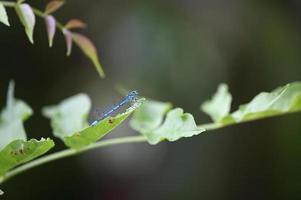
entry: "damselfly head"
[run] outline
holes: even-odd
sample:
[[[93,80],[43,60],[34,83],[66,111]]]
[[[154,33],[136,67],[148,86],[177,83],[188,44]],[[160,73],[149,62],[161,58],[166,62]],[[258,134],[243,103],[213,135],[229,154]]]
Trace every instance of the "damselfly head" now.
[[[131,99],[133,99],[137,97],[138,95],[138,93],[135,89],[134,91],[130,91],[128,95],[127,96]]]

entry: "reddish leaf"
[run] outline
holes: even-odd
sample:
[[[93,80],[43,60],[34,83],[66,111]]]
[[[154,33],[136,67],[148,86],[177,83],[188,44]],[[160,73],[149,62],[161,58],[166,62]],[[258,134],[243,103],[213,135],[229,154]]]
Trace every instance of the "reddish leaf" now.
[[[16,6],[15,8],[18,16],[21,22],[25,28],[25,31],[31,43],[33,43],[33,33],[35,25],[35,16],[33,12],[31,7],[27,4],[26,3],[22,4],[16,4]]]
[[[86,28],[87,25],[85,23],[78,19],[70,19],[72,20],[68,21],[64,27],[67,29],[82,28]]]
[[[45,14],[49,14],[54,12],[60,8],[64,3],[64,1],[58,0],[53,0],[49,2],[46,6],[45,10]]]
[[[48,36],[49,44],[49,45],[51,48],[53,44],[53,40],[56,30],[56,21],[54,17],[50,15],[49,15],[45,17],[46,28]]]
[[[84,53],[93,63],[96,69],[101,77],[104,78],[105,75],[103,70],[101,66],[98,58],[97,51],[94,45],[86,36],[76,33],[72,33],[72,37],[74,41]]]
[[[67,49],[67,55],[68,57],[71,53],[72,47],[72,34],[69,30],[65,29],[64,28],[63,33],[65,37]]]

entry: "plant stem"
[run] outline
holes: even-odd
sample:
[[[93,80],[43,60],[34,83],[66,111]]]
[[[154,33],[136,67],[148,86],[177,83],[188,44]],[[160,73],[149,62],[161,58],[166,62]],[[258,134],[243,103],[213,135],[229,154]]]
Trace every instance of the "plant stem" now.
[[[45,18],[47,15],[45,13],[38,9],[33,7],[31,7],[33,11],[36,15],[37,16],[41,17],[41,18],[45,19]],[[0,3],[1,3],[6,7],[11,7],[15,8],[16,7],[18,3],[9,1],[0,1]],[[62,32],[64,29],[64,25],[61,23],[57,21],[56,22],[56,27],[60,29]]]
[[[15,176],[16,175],[26,171],[30,169],[46,163],[52,161],[71,156],[93,149],[119,144],[136,143],[143,142],[147,141],[146,137],[142,136],[129,136],[127,137],[117,138],[104,140],[90,145],[79,150],[72,149],[68,149],[54,153],[42,157],[26,164],[20,166],[8,172],[0,179],[0,183],[2,183]]]
[[[223,125],[216,123],[210,123],[206,124],[202,124],[197,126],[200,128],[204,128],[206,131],[213,130],[224,127]]]
[[[7,1],[0,1],[0,4],[1,2],[4,6],[9,7],[16,7],[14,6],[18,3],[15,2]]]
[[[68,149],[53,153],[32,161],[26,164],[20,166],[8,172],[2,177],[0,177],[0,184],[17,175],[30,169],[49,162],[63,158],[75,155],[89,150],[118,144],[126,144],[133,143],[146,142],[147,138],[144,136],[130,136],[128,137],[117,138],[111,139],[103,140],[85,147],[79,150],[72,149]],[[200,127],[207,129],[205,130],[212,130],[220,128],[220,126],[212,123],[210,124],[205,124],[197,126]]]

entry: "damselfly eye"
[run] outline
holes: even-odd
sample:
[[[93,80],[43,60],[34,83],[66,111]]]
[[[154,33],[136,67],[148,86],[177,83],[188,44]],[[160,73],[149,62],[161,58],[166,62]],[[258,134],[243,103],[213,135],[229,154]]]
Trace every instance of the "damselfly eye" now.
[[[129,94],[129,95],[136,96],[138,95],[138,93],[135,89],[133,92],[132,90]]]

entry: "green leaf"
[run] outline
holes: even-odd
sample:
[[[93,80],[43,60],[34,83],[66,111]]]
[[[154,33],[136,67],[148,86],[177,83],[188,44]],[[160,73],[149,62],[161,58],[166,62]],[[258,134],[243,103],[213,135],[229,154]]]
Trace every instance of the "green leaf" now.
[[[45,153],[55,145],[51,139],[43,139],[43,138],[39,141],[35,139],[32,139],[28,141],[20,140],[15,140],[8,144],[5,148],[0,151],[0,176],[4,175],[7,171],[13,168],[18,165],[29,161]]]
[[[0,115],[0,149],[1,149],[6,145],[12,141],[18,139],[26,139],[26,135],[25,130],[23,124],[23,122],[31,116],[33,112],[31,108],[24,102],[20,100],[15,99],[14,96],[14,83],[12,80],[9,85],[9,87],[7,97],[7,104],[6,106],[2,111]]]
[[[4,193],[0,188],[0,195],[3,195]]]
[[[93,43],[85,36],[81,34],[77,33],[72,33],[72,36],[73,40],[84,53],[93,63],[96,69],[101,77],[104,78],[105,76],[104,72],[98,58],[97,51]]]
[[[229,124],[238,123],[270,117],[278,115],[287,114],[292,112],[296,112],[301,111],[301,82],[295,82],[278,88],[269,93],[267,92],[263,92],[254,97],[249,103],[239,106],[238,110],[232,113],[227,115],[220,121],[221,125],[225,125]],[[215,106],[218,108],[218,105]],[[220,107],[223,109],[223,106]]]
[[[176,108],[168,112],[165,120],[163,124],[158,128],[152,131],[146,132],[142,132],[142,134],[146,136],[147,139],[150,144],[156,144],[166,139],[166,140],[171,141],[175,141],[183,137],[193,137],[191,136],[197,135],[205,131],[205,129],[197,127],[197,126],[192,115],[188,113],[184,113],[182,108]]]
[[[71,136],[65,137],[65,144],[70,147],[76,149],[80,149],[97,141],[110,132],[123,122],[127,117],[143,103],[144,99],[143,98],[138,100],[135,103],[123,113],[118,115],[114,117],[109,117],[102,120],[94,126],[90,126],[87,128],[78,132],[76,132]]]
[[[269,93],[263,92],[256,96],[250,103],[240,106],[239,110],[235,111],[232,115],[236,122],[239,122],[255,120],[262,118],[269,117],[282,114],[286,114],[292,112],[296,112],[301,110],[301,82],[295,82],[282,87],[278,88],[273,91]]]
[[[220,84],[217,91],[214,95],[212,99],[203,103],[201,107],[202,111],[206,113],[211,117],[214,122],[220,122],[225,117],[229,114],[231,107],[232,97],[230,93],[228,91],[228,86],[225,84]]]
[[[6,25],[9,26],[10,26],[8,19],[8,18],[5,7],[4,7],[2,3],[0,1],[0,22],[1,22]]]
[[[43,108],[42,112],[44,116],[51,119],[51,125],[55,136],[63,140],[66,136],[70,136],[76,132],[83,129],[89,125],[87,120],[88,114],[91,108],[91,101],[89,97],[85,94],[79,94],[69,98],[54,106],[48,106]]]
[[[168,103],[150,100],[146,100],[134,113],[132,118],[130,122],[130,126],[135,130],[141,132],[145,132],[153,130],[162,124],[165,115],[167,111],[171,109],[172,107],[171,103]]]
[[[291,83],[286,86],[284,86],[285,91],[284,92],[277,101],[276,100],[272,106],[273,109],[281,110],[283,112],[296,112],[301,111],[301,82],[293,82],[295,83]],[[275,92],[283,90],[282,87],[275,89],[274,92]]]
[[[274,115],[281,111],[276,108],[274,110],[273,106],[282,95],[284,95],[287,88],[287,86],[286,86],[270,93],[264,92],[261,93],[254,98],[250,103],[243,105],[240,106],[239,110],[235,111],[232,115],[234,119],[238,122],[250,120],[254,120],[255,119]]]
[[[26,3],[22,4],[17,3],[15,7],[16,11],[17,14],[21,22],[25,28],[25,31],[28,37],[30,42],[33,43],[33,33],[35,25],[35,16],[31,7],[27,4]]]
[[[190,137],[201,133],[205,131],[205,129],[197,127],[197,126],[192,115],[188,113],[184,113],[182,108],[177,108],[170,110],[172,106],[170,103],[155,101],[151,100],[147,100],[140,108],[135,111],[133,117],[130,122],[131,127],[145,136],[150,144],[156,144],[164,140],[175,141],[181,138],[186,137]]]

